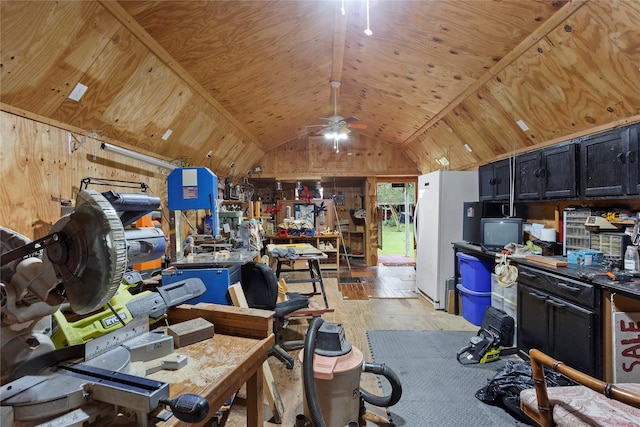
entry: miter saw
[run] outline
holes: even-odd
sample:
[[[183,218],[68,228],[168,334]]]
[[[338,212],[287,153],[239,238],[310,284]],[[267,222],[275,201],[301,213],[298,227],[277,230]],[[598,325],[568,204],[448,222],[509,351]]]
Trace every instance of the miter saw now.
[[[127,374],[132,349],[125,347],[122,332],[114,337],[115,332],[82,345],[72,345],[56,350],[50,336],[52,331],[51,316],[64,304],[78,316],[102,311],[120,289],[127,267],[129,253],[149,252],[149,244],[127,242],[125,226],[128,209],[121,208],[126,200],[116,193],[99,193],[93,190],[82,190],[78,194],[74,212],[61,218],[52,228],[50,234],[34,241],[5,228],[0,228],[2,257],[0,270],[1,374],[0,399],[2,403],[0,425],[61,425],[80,425],[117,414],[134,419],[138,426],[146,426],[150,414],[167,417],[167,404],[177,417],[186,422],[199,422],[206,416],[208,409],[207,401],[195,395],[184,395],[169,401],[169,384]],[[139,341],[141,325],[149,324],[147,316],[133,331]],[[125,338],[133,334],[123,329]],[[118,323],[127,324],[119,315]],[[152,339],[145,334],[143,340]]]

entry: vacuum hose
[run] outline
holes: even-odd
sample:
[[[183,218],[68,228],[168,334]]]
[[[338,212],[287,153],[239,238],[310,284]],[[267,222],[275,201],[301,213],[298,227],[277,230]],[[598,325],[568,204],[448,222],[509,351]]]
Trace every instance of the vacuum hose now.
[[[383,364],[377,364],[365,362],[363,365],[363,372],[372,373],[382,375],[388,380],[391,386],[391,393],[386,396],[379,396],[372,394],[360,387],[360,392],[363,400],[375,406],[382,407],[394,406],[400,400],[402,393],[402,387],[399,379],[395,372],[385,365]]]
[[[309,325],[304,344],[303,367],[303,380],[305,396],[306,396],[308,409],[313,427],[326,427],[320,406],[316,389],[313,365],[313,361],[315,350],[317,331],[325,321],[320,317],[314,317]]]
[[[316,388],[313,364],[313,360],[315,352],[317,332],[325,321],[320,317],[314,317],[309,325],[304,344],[303,367],[303,380],[304,390],[312,426],[317,427],[326,427],[326,425],[319,402]],[[360,387],[360,393],[363,400],[370,404],[380,407],[386,407],[394,405],[400,400],[402,393],[402,387],[399,379],[395,372],[385,365],[365,362],[362,368],[364,372],[372,373],[384,376],[389,382],[391,386],[391,394],[384,396],[379,396],[372,394]]]

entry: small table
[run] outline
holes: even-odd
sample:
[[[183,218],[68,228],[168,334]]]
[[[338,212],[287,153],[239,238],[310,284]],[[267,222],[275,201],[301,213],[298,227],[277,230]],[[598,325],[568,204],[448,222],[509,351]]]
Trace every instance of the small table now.
[[[275,342],[274,334],[262,339],[256,339],[225,335],[215,333],[213,338],[190,345],[186,347],[177,349],[176,352],[187,355],[191,364],[198,363],[201,369],[197,370],[191,370],[189,376],[185,378],[185,373],[178,370],[173,374],[163,371],[149,376],[157,375],[157,379],[163,381],[169,380],[168,375],[178,378],[183,377],[170,385],[171,399],[183,393],[194,393],[206,398],[210,406],[210,411],[208,419],[198,424],[187,424],[174,417],[167,421],[154,424],[159,427],[178,426],[210,425],[212,417],[218,408],[222,407],[231,395],[237,392],[243,384],[247,383],[247,426],[258,427],[263,425],[263,377],[262,364],[267,358],[268,352]]]
[[[198,423],[190,424],[178,420],[175,416],[166,421],[151,421],[148,425],[152,427],[179,427],[210,426],[217,410],[246,383],[247,401],[246,427],[263,427],[264,422],[263,405],[264,378],[262,366],[275,342],[272,326],[273,322],[273,312],[271,311],[202,303],[197,305],[184,304],[168,311],[168,319],[171,324],[198,318],[206,319],[215,325],[215,334],[212,338],[175,349],[175,353],[186,355],[188,359],[187,366],[176,371],[161,370],[146,377],[170,384],[170,399],[185,393],[197,394],[209,402],[209,413],[206,419]],[[138,427],[137,423],[106,417],[96,422],[96,427],[103,427],[117,425],[121,427]]]
[[[316,283],[320,283],[321,292],[325,306],[325,308],[329,308],[323,281],[319,260],[329,258],[326,254],[312,245],[307,243],[300,243],[298,244],[288,244],[275,245],[275,248],[287,250],[293,249],[298,257],[294,259],[283,257],[276,257],[277,262],[276,275],[279,279],[282,268],[282,264],[289,264],[294,261],[307,261],[308,269],[310,277],[308,278],[287,280],[288,283],[313,283],[313,294],[318,294],[317,290]]]

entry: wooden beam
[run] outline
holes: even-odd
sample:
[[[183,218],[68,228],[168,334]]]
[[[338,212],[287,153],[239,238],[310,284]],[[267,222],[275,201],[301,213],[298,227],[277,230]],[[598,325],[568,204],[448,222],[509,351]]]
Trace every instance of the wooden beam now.
[[[439,121],[491,79],[510,65],[525,52],[532,47],[548,34],[564,22],[572,15],[590,0],[571,0],[526,38],[517,46],[492,67],[483,74],[480,78],[470,85],[437,114],[428,121],[403,142],[401,145],[407,145],[411,143]]]

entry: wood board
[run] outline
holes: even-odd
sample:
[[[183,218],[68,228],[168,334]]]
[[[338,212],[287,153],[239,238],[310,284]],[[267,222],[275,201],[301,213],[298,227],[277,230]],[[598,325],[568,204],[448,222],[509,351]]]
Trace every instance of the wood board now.
[[[525,260],[532,262],[556,268],[561,267],[565,267],[569,264],[567,261],[555,258],[542,256],[538,255],[528,255]]]

